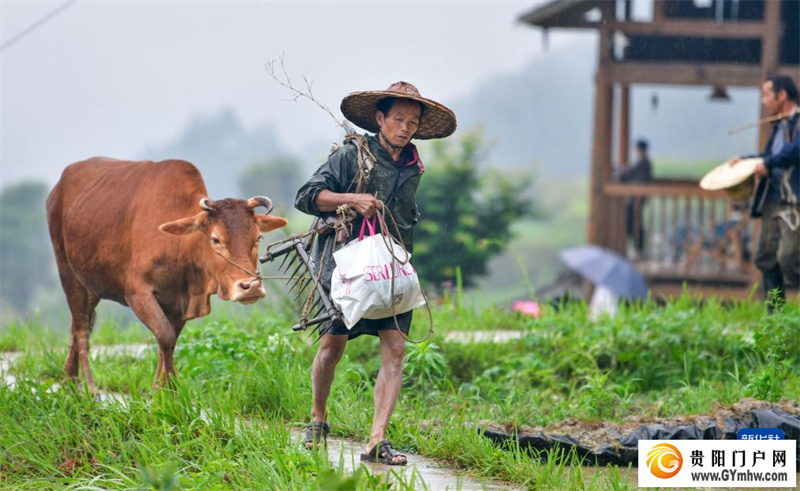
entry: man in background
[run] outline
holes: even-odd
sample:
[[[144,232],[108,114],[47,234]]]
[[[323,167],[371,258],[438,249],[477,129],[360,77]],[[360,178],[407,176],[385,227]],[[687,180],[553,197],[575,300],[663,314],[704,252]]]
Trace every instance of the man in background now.
[[[636,159],[633,165],[620,169],[618,176],[619,182],[632,183],[644,183],[652,181],[652,166],[648,154],[648,142],[643,139],[638,139],[635,146],[635,155]],[[641,218],[645,199],[641,198],[638,202],[633,198],[627,198],[625,203],[626,207],[626,238],[632,238],[637,255],[641,255],[644,248],[644,229]],[[638,234],[635,229],[635,224],[638,218]]]

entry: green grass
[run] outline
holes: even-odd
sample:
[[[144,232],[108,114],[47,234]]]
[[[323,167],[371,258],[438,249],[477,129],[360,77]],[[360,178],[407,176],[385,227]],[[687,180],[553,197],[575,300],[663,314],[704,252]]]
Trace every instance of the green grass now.
[[[723,162],[701,161],[680,161],[661,160],[653,162],[653,174],[656,179],[700,179],[709,171]]]
[[[584,304],[571,305],[560,312],[547,308],[539,321],[496,308],[465,309],[448,302],[434,309],[436,333],[426,345],[408,345],[405,386],[388,432],[396,447],[431,457],[480,477],[505,480],[534,489],[630,489],[624,470],[585,475],[577,459],[540,458],[513,446],[501,449],[476,432],[474,424],[483,419],[541,426],[572,417],[590,420],[621,420],[629,416],[673,416],[699,414],[748,396],[767,400],[800,399],[800,305],[788,303],[777,316],[766,317],[759,303],[741,302],[725,307],[713,301],[698,307],[687,296],[660,308],[651,303],[623,309],[618,318],[589,322]],[[155,348],[141,360],[129,356],[101,357],[92,366],[99,387],[128,394],[131,400],[124,405],[95,403],[78,385],[47,392],[52,382],[59,382],[68,342],[65,330],[17,323],[0,328],[0,347],[23,351],[12,370],[24,380],[14,391],[0,385],[0,487],[6,489],[178,489],[299,489],[420,489],[409,475],[390,486],[383,476],[362,472],[349,478],[342,468],[305,451],[290,440],[290,427],[307,421],[310,403],[309,367],[316,348],[305,334],[292,333],[292,317],[282,309],[217,309],[211,316],[188,324],[177,346],[176,367],[180,375],[178,390],[152,394],[150,387],[156,364]],[[360,339],[350,344],[338,369],[329,408],[333,434],[365,441],[372,416],[372,387],[379,366],[377,339]],[[513,329],[524,332],[523,338],[503,345],[464,345],[444,341],[446,330]],[[93,345],[150,341],[150,335],[136,324],[121,329],[109,322],[96,327]],[[412,334],[421,335],[427,330],[426,316],[417,314]]]

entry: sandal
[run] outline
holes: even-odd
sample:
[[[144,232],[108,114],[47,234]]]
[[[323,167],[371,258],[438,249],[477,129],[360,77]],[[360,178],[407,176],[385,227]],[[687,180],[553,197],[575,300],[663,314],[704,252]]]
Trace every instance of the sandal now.
[[[405,466],[408,462],[407,457],[395,451],[388,440],[383,440],[366,454],[361,453],[361,461],[370,462],[376,462],[387,465],[394,466]],[[398,457],[402,457],[404,460],[394,460]]]
[[[321,442],[324,448],[327,448],[327,437],[331,428],[327,422],[313,422],[308,424],[305,431],[303,440],[306,448],[310,449],[319,448]]]

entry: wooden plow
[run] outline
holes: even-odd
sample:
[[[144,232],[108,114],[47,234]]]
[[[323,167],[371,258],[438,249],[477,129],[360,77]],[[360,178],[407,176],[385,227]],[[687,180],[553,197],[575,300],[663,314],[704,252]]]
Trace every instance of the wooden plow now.
[[[259,259],[260,263],[271,262],[279,258],[283,258],[279,267],[280,271],[286,275],[290,295],[294,294],[294,300],[295,304],[301,301],[300,305],[299,322],[291,328],[295,331],[304,331],[309,327],[316,326],[327,321],[337,322],[342,320],[342,315],[334,305],[330,298],[329,293],[323,288],[312,252],[317,237],[334,232],[335,217],[325,221],[316,219],[308,233],[301,235],[293,234],[289,238],[269,244],[266,251]],[[326,243],[331,247],[335,241],[331,240]]]

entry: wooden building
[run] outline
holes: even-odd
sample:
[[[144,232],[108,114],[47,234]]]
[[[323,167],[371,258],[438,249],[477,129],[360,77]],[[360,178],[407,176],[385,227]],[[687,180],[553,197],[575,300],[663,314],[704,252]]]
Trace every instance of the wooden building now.
[[[700,190],[697,181],[656,179],[646,184],[624,184],[613,181],[613,145],[618,145],[618,160],[623,165],[628,161],[630,105],[630,87],[635,84],[706,86],[710,88],[750,87],[758,91],[766,75],[777,73],[789,75],[800,83],[800,0],[635,0],[635,5],[629,0],[551,0],[522,15],[519,21],[545,29],[595,29],[599,35],[595,96],[588,235],[589,242],[603,246],[628,256],[647,279],[655,296],[680,294],[684,282],[701,295],[746,296],[761,276],[752,263],[758,236],[759,220],[749,220],[749,207],[729,202],[723,193]],[[626,243],[626,219],[624,202],[633,198],[637,210],[634,214],[635,234],[642,226],[645,234],[645,250],[637,255]],[[633,21],[631,8],[641,8],[644,2],[650,2],[652,20]],[[758,153],[768,137],[771,127],[765,124],[761,129]]]

